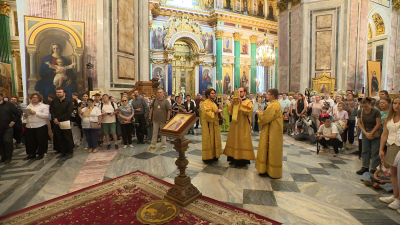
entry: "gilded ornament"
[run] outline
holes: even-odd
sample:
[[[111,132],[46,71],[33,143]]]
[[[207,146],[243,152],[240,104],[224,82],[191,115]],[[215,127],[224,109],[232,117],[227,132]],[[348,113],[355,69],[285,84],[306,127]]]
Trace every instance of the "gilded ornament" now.
[[[372,18],[375,25],[376,32],[376,36],[383,34],[385,34],[385,26],[384,22],[382,18],[379,14],[376,13],[372,15]]]
[[[194,34],[200,39],[201,39],[201,35],[202,31],[200,24],[195,20],[193,18],[189,18],[188,14],[184,14],[184,15],[176,17],[170,17],[170,18],[164,25],[164,29],[168,31],[164,39],[164,45],[166,49],[169,42],[169,41],[173,34],[180,31],[187,31]]]
[[[20,51],[18,50],[12,50],[11,53],[12,53],[12,57],[20,57]]]
[[[277,3],[277,7],[279,8],[280,12],[282,12],[288,9],[288,2],[284,0],[281,0],[281,1]]]
[[[151,29],[152,28],[153,20],[150,20],[149,23],[149,29]]]
[[[400,0],[394,0],[392,4],[393,4],[393,8],[396,10],[400,10]]]
[[[250,42],[253,43],[257,43],[258,37],[259,36],[253,35],[251,36],[250,37]]]
[[[217,40],[218,38],[221,39],[223,38],[224,31],[222,30],[216,30],[215,32],[215,36]]]
[[[1,15],[5,15],[5,16],[9,17],[10,7],[6,2],[0,2],[0,13]]]
[[[234,40],[235,41],[240,41],[242,37],[243,34],[239,33],[235,33],[233,34]]]
[[[372,31],[371,26],[372,25],[368,24],[368,39],[371,39],[372,37]]]
[[[206,49],[201,49],[200,48],[199,53],[206,53],[207,52]]]
[[[274,46],[277,47],[278,47],[278,40],[275,40],[274,42]]]
[[[176,218],[179,214],[180,210],[179,206],[172,202],[170,201],[160,200],[158,201],[153,201],[144,205],[137,211],[136,216],[139,221],[144,224],[165,224],[171,221]]]
[[[172,63],[172,59],[165,59],[165,63],[167,64]]]

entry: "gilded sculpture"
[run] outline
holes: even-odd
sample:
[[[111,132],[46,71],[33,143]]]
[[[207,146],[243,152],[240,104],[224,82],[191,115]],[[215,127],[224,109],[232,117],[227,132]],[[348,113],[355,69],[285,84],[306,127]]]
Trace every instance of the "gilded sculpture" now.
[[[385,26],[384,22],[382,18],[379,14],[376,13],[372,15],[372,18],[375,25],[376,32],[376,36],[383,34],[385,34]]]

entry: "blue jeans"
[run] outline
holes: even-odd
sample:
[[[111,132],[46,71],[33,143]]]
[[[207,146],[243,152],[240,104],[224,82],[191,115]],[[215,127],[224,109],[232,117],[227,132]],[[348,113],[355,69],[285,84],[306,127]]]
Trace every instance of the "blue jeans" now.
[[[98,142],[98,138],[100,131],[100,129],[83,129],[86,139],[89,148],[93,148],[93,149],[97,148]]]
[[[372,162],[371,169],[376,169],[380,164],[379,150],[380,148],[380,138],[381,137],[370,140],[363,134],[362,135],[362,151],[361,155],[362,159],[362,167],[369,168],[370,160],[372,160]]]

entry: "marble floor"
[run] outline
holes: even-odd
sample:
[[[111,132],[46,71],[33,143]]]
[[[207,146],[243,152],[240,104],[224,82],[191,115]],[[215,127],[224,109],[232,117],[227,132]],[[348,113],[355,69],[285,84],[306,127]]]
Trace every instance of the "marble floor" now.
[[[193,140],[187,152],[189,163],[187,171],[193,183],[204,195],[265,216],[286,224],[386,224],[400,224],[400,215],[395,211],[388,208],[386,204],[380,202],[378,197],[391,195],[383,191],[377,191],[362,184],[355,172],[361,165],[357,155],[352,154],[350,150],[341,152],[340,158],[333,157],[333,150],[322,152],[317,156],[315,145],[310,145],[304,142],[298,142],[288,136],[284,136],[283,178],[279,179],[272,179],[259,176],[253,162],[245,168],[235,168],[226,162],[226,156],[222,155],[219,161],[209,165],[204,164],[201,159],[201,130],[196,128],[195,135],[186,135],[186,138]],[[166,150],[162,150],[158,143],[156,150],[147,150],[148,145],[136,145],[132,148],[107,150],[103,147],[96,154],[90,154],[81,147],[75,150],[73,159],[63,160],[56,159],[53,151],[49,152],[43,161],[23,161],[25,150],[21,149],[15,150],[13,161],[9,164],[0,166],[0,215],[5,215],[16,211],[94,184],[138,170],[143,171],[171,183],[178,172],[174,162],[178,155],[169,143]],[[252,136],[255,153],[257,150],[259,134],[255,132]],[[227,138],[227,132],[222,132],[223,147]]]

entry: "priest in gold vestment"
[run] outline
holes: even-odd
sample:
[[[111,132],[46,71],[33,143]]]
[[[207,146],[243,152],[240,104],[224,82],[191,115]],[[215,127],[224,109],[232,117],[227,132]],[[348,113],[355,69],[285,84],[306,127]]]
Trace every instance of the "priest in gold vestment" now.
[[[218,107],[214,101],[216,97],[216,93],[214,89],[207,89],[205,92],[206,100],[202,103],[201,108],[201,112],[202,112],[201,116],[202,134],[202,160],[207,163],[214,161],[217,161],[222,153],[222,147],[220,130],[219,119],[219,115],[222,111]]]
[[[245,166],[246,164],[250,164],[250,160],[254,160],[255,156],[252,142],[251,137],[251,123],[253,110],[254,106],[251,100],[246,99],[247,90],[242,87],[238,89],[239,93],[239,98],[233,98],[232,104],[231,102],[228,107],[228,112],[232,115],[232,119],[224,153],[224,154],[228,156],[228,161],[231,161],[230,165],[234,164],[238,167]]]
[[[280,103],[277,101],[279,93],[277,89],[268,89],[267,99],[270,103],[265,111],[258,111],[258,123],[262,128],[260,136],[255,167],[258,171],[260,176],[268,176],[272,178],[281,178],[282,176],[283,145],[283,115]]]

